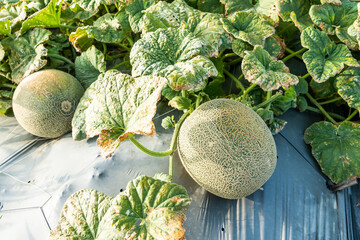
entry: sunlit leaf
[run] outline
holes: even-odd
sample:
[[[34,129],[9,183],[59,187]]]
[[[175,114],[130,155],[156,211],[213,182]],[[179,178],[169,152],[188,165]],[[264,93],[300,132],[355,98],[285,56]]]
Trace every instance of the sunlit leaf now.
[[[360,13],[359,15],[355,21],[353,23],[348,29],[347,32],[348,34],[351,38],[353,40],[355,39],[357,41],[357,45],[360,46]],[[358,12],[360,12],[360,4],[358,4]]]
[[[91,83],[92,83],[97,80],[98,76],[102,73],[106,71],[106,65],[105,58],[102,52],[98,50],[95,46],[92,46],[86,51],[81,54],[81,56],[77,57],[75,61],[75,75],[84,88],[85,89],[89,87]]]
[[[242,70],[245,78],[250,82],[259,85],[262,89],[266,91],[275,90],[281,87],[287,88],[298,83],[298,77],[290,73],[289,74],[289,69],[281,60],[277,60],[273,57],[271,57],[269,53],[260,46],[256,46],[252,52],[247,51],[242,63]]]
[[[203,89],[206,85],[207,79],[218,74],[217,70],[213,63],[207,58],[199,55],[204,47],[204,42],[187,31],[173,28],[166,29],[158,29],[157,31],[148,33],[141,39],[136,42],[131,51],[130,56],[130,61],[132,65],[132,75],[136,77],[150,75],[165,77],[168,81],[168,85],[175,90],[186,90],[190,89],[199,90]]]
[[[76,51],[80,52],[85,51],[93,44],[94,37],[90,31],[90,27],[88,26],[86,27],[81,27],[77,28],[75,32],[72,32],[69,36],[69,40],[72,44],[76,50]]]
[[[277,10],[281,18],[286,22],[292,21],[299,29],[301,31],[305,29],[305,28],[309,26],[313,26],[313,23],[309,15],[310,3],[308,0],[277,0],[276,3]]]
[[[25,1],[21,1],[13,5],[7,5],[3,6],[0,10],[0,22],[5,22],[9,21],[11,22],[11,26],[13,27],[18,23],[22,21],[26,18],[27,14],[26,9],[27,9],[27,5]]]
[[[237,12],[233,14],[227,19],[221,19],[224,25],[225,30],[229,33],[233,35],[236,39],[240,39],[253,45],[263,45],[266,38],[274,34],[275,30],[271,23],[261,15],[249,12]]]
[[[131,28],[133,32],[137,33],[142,31],[142,23],[144,15],[144,11],[150,7],[160,1],[158,0],[130,0],[128,6],[124,9],[126,9],[126,13],[129,15],[129,20]]]
[[[152,119],[156,112],[156,105],[161,95],[161,90],[165,83],[165,79],[159,77],[147,76],[135,78],[117,71],[113,70],[100,75],[97,80],[87,89],[77,108],[72,122],[74,139],[79,140],[83,139],[85,134],[88,137],[93,137],[99,134],[98,143],[102,156],[107,157],[111,156],[122,140],[126,140],[134,134],[139,134],[151,136],[155,133],[155,128]]]
[[[18,83],[24,78],[34,72],[39,70],[46,65],[46,61],[43,57],[47,56],[47,50],[44,46],[44,43],[49,40],[49,36],[51,35],[51,32],[47,30],[39,28],[36,28],[30,31],[29,31],[22,36],[14,39],[7,39],[6,44],[10,49],[9,64],[12,71],[11,77],[14,82]]]
[[[103,4],[109,5],[115,2],[115,0],[74,0],[74,3],[78,4],[80,7],[87,11],[93,12],[97,12],[100,5]]]
[[[303,31],[301,35],[301,40],[302,46],[309,49],[303,55],[303,59],[309,72],[313,79],[317,82],[323,82],[339,73],[344,67],[344,65],[353,66],[360,66],[354,57],[353,59],[351,52],[344,44],[336,44],[329,39],[326,33],[311,27],[309,27]]]
[[[360,125],[352,122],[342,122],[337,126],[332,124],[332,123],[324,121],[315,123],[306,129],[304,138],[306,143],[312,145],[312,154],[318,162],[323,172],[335,183],[339,183],[350,179],[351,178],[360,176]]]
[[[281,115],[291,108],[297,107],[296,106],[296,94],[295,87],[293,86],[289,87],[291,88],[285,90],[284,94],[274,101],[271,105],[271,109],[274,113],[276,115]]]
[[[350,108],[351,107],[360,110],[360,68],[358,67],[350,67],[345,70],[338,75],[335,80],[335,85],[337,89],[338,94],[346,101]]]
[[[46,7],[30,16],[27,20],[23,22],[21,30],[22,34],[23,33],[30,29],[37,27],[48,28],[55,28],[60,27],[61,23],[60,21],[61,9],[62,0],[58,2],[57,0],[52,0]]]

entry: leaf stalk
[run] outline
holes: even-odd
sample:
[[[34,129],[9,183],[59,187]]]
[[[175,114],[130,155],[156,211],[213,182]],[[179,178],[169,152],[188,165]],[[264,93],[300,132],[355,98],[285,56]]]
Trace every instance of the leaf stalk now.
[[[316,106],[327,119],[331,122],[336,125],[338,125],[338,124],[326,111],[312,96],[308,93],[306,93],[306,95],[311,102]]]

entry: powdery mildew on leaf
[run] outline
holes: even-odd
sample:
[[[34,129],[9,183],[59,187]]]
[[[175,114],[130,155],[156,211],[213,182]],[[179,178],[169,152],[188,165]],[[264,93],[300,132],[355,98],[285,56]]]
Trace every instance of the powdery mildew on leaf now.
[[[221,19],[222,23],[223,21],[224,28],[228,33],[232,34],[235,38],[240,39],[252,45],[264,45],[265,39],[275,33],[275,29],[269,21],[263,16],[259,14],[248,12],[236,12],[228,17],[228,19]]]
[[[206,56],[215,57],[217,56],[219,51],[230,48],[231,41],[231,37],[224,29],[221,21],[222,17],[220,14],[202,12],[189,6],[182,0],[176,0],[170,4],[166,2],[162,1],[146,9],[143,19],[138,23],[141,25],[142,33],[153,32],[160,28],[167,29],[168,27],[185,29],[194,34],[195,37],[203,39],[207,47],[203,50],[202,55]]]
[[[301,31],[305,29],[305,28],[309,26],[313,26],[313,23],[309,15],[310,3],[308,0],[278,0],[280,1],[276,1],[276,5],[277,11],[282,20],[287,22],[291,21],[294,22],[295,26]]]
[[[101,74],[97,80],[87,89],[77,108],[72,123],[74,140],[83,140],[85,133],[87,138],[93,137],[99,135],[97,143],[100,149],[101,155],[105,157],[110,157],[121,142],[135,134],[140,134],[150,136],[155,135],[155,127],[152,119],[156,112],[156,105],[161,95],[161,90],[166,81],[160,77],[147,76],[135,78],[115,70]]]
[[[358,62],[353,57],[349,49],[343,44],[336,44],[329,39],[326,33],[320,31],[312,27],[308,27],[302,32],[301,37],[301,42],[302,46],[309,49],[303,55],[303,60],[307,68],[309,73],[315,81],[319,83],[323,82],[341,72],[345,64],[349,66],[359,66]]]
[[[141,32],[143,27],[142,24],[144,15],[146,10],[151,6],[160,1],[158,0],[130,0],[128,4],[125,8],[126,12],[129,16],[129,20],[131,28],[133,32],[137,33]]]
[[[304,139],[307,144],[311,144],[312,148],[312,153],[318,162],[322,170],[334,183],[338,183],[360,176],[360,139],[360,125],[352,122],[343,122],[336,126],[329,122],[324,121],[315,123],[308,128],[305,132]]]
[[[82,8],[87,11],[93,12],[97,12],[100,5],[103,4],[110,5],[116,1],[112,0],[75,0],[74,2],[80,6]]]
[[[141,176],[136,179],[129,182],[125,194],[115,197],[110,210],[112,213],[112,221],[121,239],[147,239],[152,240],[161,239],[176,240],[185,239],[185,230],[182,225],[185,219],[185,213],[188,208],[191,201],[184,187],[174,183],[166,182],[145,176]]]
[[[26,11],[27,7],[27,3],[24,1],[19,1],[19,2],[13,5],[8,4],[1,8],[0,11],[0,20],[1,22],[5,22],[10,21],[12,27],[16,25],[18,23],[26,19],[27,15]]]
[[[349,36],[350,36],[357,41],[358,46],[360,46],[360,4],[359,2],[357,6],[358,8],[358,16],[356,20],[353,23],[348,29],[347,32]],[[359,48],[360,50],[360,47]]]
[[[108,211],[112,198],[98,191],[89,189],[85,189],[74,193],[67,200],[63,208],[59,222],[56,228],[50,232],[49,240],[74,239],[101,239],[101,235],[103,234],[101,226],[103,226],[106,219],[106,214]]]
[[[47,56],[47,50],[44,46],[44,43],[48,41],[51,34],[51,32],[47,30],[39,28],[36,28],[19,37],[14,39],[7,39],[6,44],[10,49],[9,64],[12,71],[11,77],[14,82],[18,83],[27,76],[34,72],[39,70],[45,66],[48,61],[42,57]]]
[[[346,0],[340,5],[327,4],[323,5],[315,5],[311,6],[310,11],[310,16],[313,22],[325,32],[330,35],[334,35],[336,34],[339,39],[352,49],[357,49],[358,45],[355,38],[348,34],[347,29],[353,24],[356,19],[358,15],[357,10],[357,3]]]
[[[266,38],[263,46],[264,48],[272,57],[281,58],[283,57],[285,50],[285,44],[284,40],[277,36],[274,35],[267,38]],[[253,46],[252,46],[248,43],[242,40],[238,39],[234,39],[234,40],[232,44],[232,51],[241,57],[245,57],[245,51],[251,51],[253,50]]]
[[[134,45],[130,53],[130,62],[132,65],[132,75],[136,77],[149,75],[160,76],[166,78],[170,87],[175,90],[190,90],[188,89],[201,90],[206,86],[207,78],[218,75],[217,70],[213,63],[207,58],[200,55],[205,45],[201,38],[197,38],[191,33],[185,30],[181,30],[172,28],[160,29],[156,31],[145,34],[142,39],[138,40]]]
[[[242,71],[245,77],[249,82],[254,83],[260,86],[264,91],[268,91],[275,90],[281,87],[287,88],[298,83],[298,77],[290,73],[289,74],[289,69],[281,60],[277,60],[273,57],[271,57],[269,53],[260,46],[255,46],[254,51],[245,51],[246,55],[243,60],[242,65]]]

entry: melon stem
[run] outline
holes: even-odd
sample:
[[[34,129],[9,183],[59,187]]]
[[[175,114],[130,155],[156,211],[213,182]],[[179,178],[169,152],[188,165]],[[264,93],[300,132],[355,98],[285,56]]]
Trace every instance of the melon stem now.
[[[180,118],[178,122],[175,125],[175,129],[173,134],[171,143],[170,147],[171,153],[169,157],[169,175],[172,182],[173,176],[173,165],[174,153],[176,148],[178,135],[182,124],[186,118],[190,115],[191,111],[186,111]]]
[[[164,152],[159,152],[153,151],[147,148],[140,143],[132,136],[133,137],[130,137],[131,142],[136,146],[142,151],[147,154],[154,157],[160,157],[169,156],[172,152],[171,150],[163,151]]]

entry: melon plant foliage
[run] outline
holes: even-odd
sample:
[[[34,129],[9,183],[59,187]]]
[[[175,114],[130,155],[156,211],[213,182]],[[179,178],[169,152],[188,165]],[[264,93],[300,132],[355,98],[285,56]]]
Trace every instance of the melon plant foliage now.
[[[104,156],[111,156],[122,140],[131,139],[134,134],[155,135],[155,128],[152,122],[158,101],[168,101],[173,108],[189,113],[204,102],[217,98],[230,98],[242,102],[255,110],[263,119],[274,135],[286,126],[286,122],[278,117],[293,107],[301,111],[315,111],[324,116],[324,122],[312,126],[306,131],[305,140],[311,144],[314,154],[325,174],[336,183],[359,176],[359,154],[360,144],[356,139],[359,119],[360,97],[360,13],[360,3],[348,0],[211,0],[207,1],[191,0],[160,1],[156,0],[53,0],[43,1],[16,0],[0,2],[0,114],[11,115],[11,103],[14,90],[24,77],[42,69],[58,69],[75,75],[87,90],[82,99],[73,120],[73,136],[77,140],[98,136],[98,144]],[[164,120],[163,127],[170,128],[178,126],[175,118],[171,117]],[[333,154],[326,154],[329,148],[342,149]],[[341,147],[344,142],[352,146]],[[342,134],[351,130],[353,134]],[[333,140],[321,141],[326,138]]]

